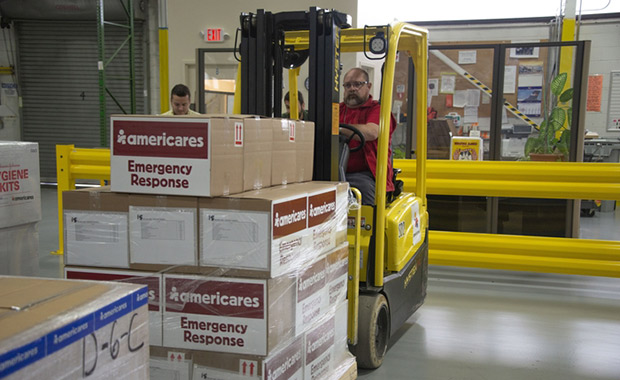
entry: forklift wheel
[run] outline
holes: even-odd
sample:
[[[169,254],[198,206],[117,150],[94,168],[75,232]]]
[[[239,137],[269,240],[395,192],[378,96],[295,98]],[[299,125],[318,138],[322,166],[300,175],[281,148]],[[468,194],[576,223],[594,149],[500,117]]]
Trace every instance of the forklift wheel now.
[[[387,349],[389,337],[389,308],[385,296],[381,294],[363,295],[360,294],[359,298],[358,333],[358,343],[354,350],[357,358],[357,363],[360,368],[373,369],[378,368],[382,363]]]

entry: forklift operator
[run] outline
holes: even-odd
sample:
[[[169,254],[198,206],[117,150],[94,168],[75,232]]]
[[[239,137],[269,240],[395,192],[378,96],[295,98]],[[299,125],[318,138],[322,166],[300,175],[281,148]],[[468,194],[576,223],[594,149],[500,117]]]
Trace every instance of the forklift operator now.
[[[346,73],[343,83],[344,89],[344,100],[340,105],[339,123],[352,124],[362,133],[366,141],[362,149],[356,152],[351,151],[346,172],[346,179],[352,187],[358,188],[362,192],[362,205],[374,205],[375,199],[375,183],[377,159],[377,145],[380,128],[380,104],[371,97],[370,93],[371,85],[367,71],[360,68],[353,68]],[[392,135],[396,127],[396,119],[391,115],[389,139],[389,153],[387,176],[387,192],[394,191],[394,185],[392,181],[391,143]],[[348,145],[352,149],[360,145],[359,137],[355,136]],[[349,130],[340,127],[340,134],[349,137],[354,133]]]

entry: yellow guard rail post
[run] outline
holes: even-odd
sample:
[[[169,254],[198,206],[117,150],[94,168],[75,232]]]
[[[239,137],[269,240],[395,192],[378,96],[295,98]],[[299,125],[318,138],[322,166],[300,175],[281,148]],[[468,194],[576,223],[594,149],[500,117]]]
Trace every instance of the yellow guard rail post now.
[[[63,217],[63,208],[62,195],[64,191],[76,189],[75,182],[76,179],[93,179],[105,181],[110,179],[110,150],[105,148],[95,149],[75,148],[74,145],[56,145],[57,174],[58,224],[59,248],[51,253],[61,255],[64,253]]]

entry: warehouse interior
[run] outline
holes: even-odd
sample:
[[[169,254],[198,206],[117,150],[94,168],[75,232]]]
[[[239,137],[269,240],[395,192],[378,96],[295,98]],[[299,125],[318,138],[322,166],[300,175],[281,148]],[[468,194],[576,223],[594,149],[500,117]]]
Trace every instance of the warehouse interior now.
[[[450,171],[450,189],[434,192],[430,179],[428,185],[428,270],[425,301],[390,338],[382,364],[376,369],[346,367],[346,376],[329,375],[330,379],[497,379],[619,379],[620,375],[620,180],[620,41],[620,5],[617,1],[555,0],[553,10],[539,15],[528,2],[516,12],[487,18],[464,15],[465,19],[443,18],[437,12],[403,13],[385,20],[369,1],[347,0],[338,3],[337,10],[350,16],[352,28],[407,21],[428,31],[428,105],[428,145],[429,179],[450,162],[450,138],[459,134],[479,137],[479,158],[488,165],[495,161],[522,162],[527,139],[540,127],[545,99],[536,98],[545,85],[525,75],[559,71],[567,48],[569,80],[574,87],[573,134],[566,157],[567,164],[596,166],[574,166],[574,173],[592,172],[587,179],[566,175],[563,180],[529,171],[505,173],[506,169],[487,167],[494,172],[470,174],[471,178]],[[30,225],[36,241],[28,276],[59,280],[66,278],[63,239],[62,190],[91,189],[107,184],[110,177],[95,175],[73,183],[62,176],[57,145],[88,155],[111,146],[112,114],[158,115],[170,109],[170,90],[177,83],[189,86],[193,110],[208,114],[233,114],[236,80],[239,84],[237,40],[241,40],[240,15],[297,11],[334,8],[334,3],[297,0],[286,3],[267,0],[251,7],[243,0],[215,3],[192,0],[119,0],[118,4],[65,0],[25,1],[7,0],[0,2],[3,36],[0,46],[0,142],[38,142],[40,190],[40,217]],[[393,111],[398,123],[393,142],[404,153],[393,161],[401,166],[407,192],[415,181],[416,140],[406,128],[411,119],[409,69],[404,60],[395,64]],[[313,116],[319,102],[310,82],[313,68],[305,62],[293,76],[286,71],[271,89],[275,100],[298,88]],[[363,67],[370,75],[373,98],[382,96],[384,61],[367,59],[367,52],[343,53],[338,57],[343,77],[348,68]],[[463,236],[492,245],[498,256],[492,258],[465,247],[459,256],[433,245],[433,237],[447,237],[457,239]],[[549,260],[514,253],[508,239],[500,249],[490,235],[542,242],[540,249],[556,258]],[[188,372],[172,362],[151,370],[151,378],[184,378],[192,373],[191,355],[187,354]],[[127,4],[135,10],[131,28],[133,51],[113,51],[119,45],[126,49],[124,28],[115,28]],[[564,248],[582,240],[589,251],[570,254],[549,248],[556,237]],[[113,22],[100,31],[93,17],[101,7]],[[104,71],[96,68],[102,50],[111,60]],[[284,104],[271,104],[274,118],[285,112]],[[224,379],[262,378],[228,372]],[[573,26],[572,40],[562,34],[568,24]],[[0,364],[7,360],[5,350],[0,342]],[[9,240],[4,245],[8,251],[19,242]],[[161,362],[159,347],[151,350]],[[499,190],[502,180],[512,185]],[[124,74],[131,70],[129,86]],[[129,373],[118,378],[135,378]]]

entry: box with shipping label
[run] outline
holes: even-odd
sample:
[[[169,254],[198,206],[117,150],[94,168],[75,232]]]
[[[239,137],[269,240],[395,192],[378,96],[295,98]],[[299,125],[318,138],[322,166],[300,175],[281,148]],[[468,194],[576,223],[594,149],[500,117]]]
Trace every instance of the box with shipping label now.
[[[35,276],[39,274],[39,235],[38,222],[34,222],[0,229],[0,269],[0,275]]]
[[[136,116],[111,116],[111,182],[113,191],[136,193],[206,196],[214,196],[238,193],[243,190],[243,143],[239,138],[242,134],[243,120],[231,117],[210,117],[204,116],[188,117]]]
[[[128,194],[111,192],[109,186],[104,187],[92,188],[63,192],[64,234],[64,259],[66,265],[77,265],[103,267],[127,268],[129,264],[128,211]]]
[[[39,143],[30,142],[0,141],[0,228],[8,227],[40,221],[42,216],[41,211],[40,178],[39,169]]]
[[[73,280],[108,281],[137,284],[148,286],[148,310],[150,345],[155,346],[162,346],[162,307],[161,298],[162,278],[161,274],[135,271],[108,270],[95,268],[75,267],[65,266],[65,278]]]
[[[273,120],[271,119],[256,117],[249,117],[244,120],[244,157],[243,180],[243,191],[256,190],[271,186],[272,169],[273,127]]]
[[[206,351],[202,350],[172,347],[151,347],[151,376],[161,380],[170,378],[199,380],[206,379],[245,379],[284,380],[312,378],[342,380],[356,378],[355,358],[349,352],[347,342],[347,302],[345,301],[325,314],[301,334],[283,341],[267,355],[261,355],[225,352]]]
[[[268,356],[249,355],[201,351],[164,347],[151,347],[151,379],[157,379],[201,380],[208,379],[248,379],[291,380],[303,380],[304,352],[303,337],[299,336],[284,343]]]
[[[200,231],[200,265],[261,271],[269,277],[275,277],[299,267],[302,263],[314,261],[335,246],[337,228],[330,228],[329,224],[337,225],[339,217],[346,221],[346,214],[340,215],[334,211],[339,209],[334,186],[306,186],[310,183],[274,187],[243,193],[228,197],[199,199]],[[308,192],[320,203],[313,203],[312,214],[309,210]],[[326,196],[321,195],[324,191]]]
[[[273,131],[272,135],[273,139],[272,166],[272,177],[271,182],[272,186],[283,185],[296,182],[298,178],[297,173],[297,138],[296,121],[285,119],[273,119],[272,122]]]
[[[142,270],[133,264],[193,265],[197,265],[197,198],[192,197],[142,195],[130,194],[129,199],[129,217],[130,267]]]
[[[296,151],[296,161],[295,182],[302,182],[311,181],[313,177],[314,147],[314,138],[315,136],[314,123],[310,121],[305,121],[295,120],[294,123]]]
[[[301,269],[296,277],[296,316],[295,320],[296,334],[300,334],[307,329],[323,316],[331,312],[346,299],[346,294],[348,267],[348,243],[344,243],[323,258]]]
[[[23,277],[0,277],[0,378],[13,379],[36,378],[46,379],[75,378],[104,379],[148,379],[149,338],[147,305],[148,295],[146,287],[132,284],[94,282]]]
[[[169,347],[196,350],[257,355],[267,355],[279,344],[293,337],[294,333],[294,279],[285,276],[269,280],[164,274],[163,346]]]

